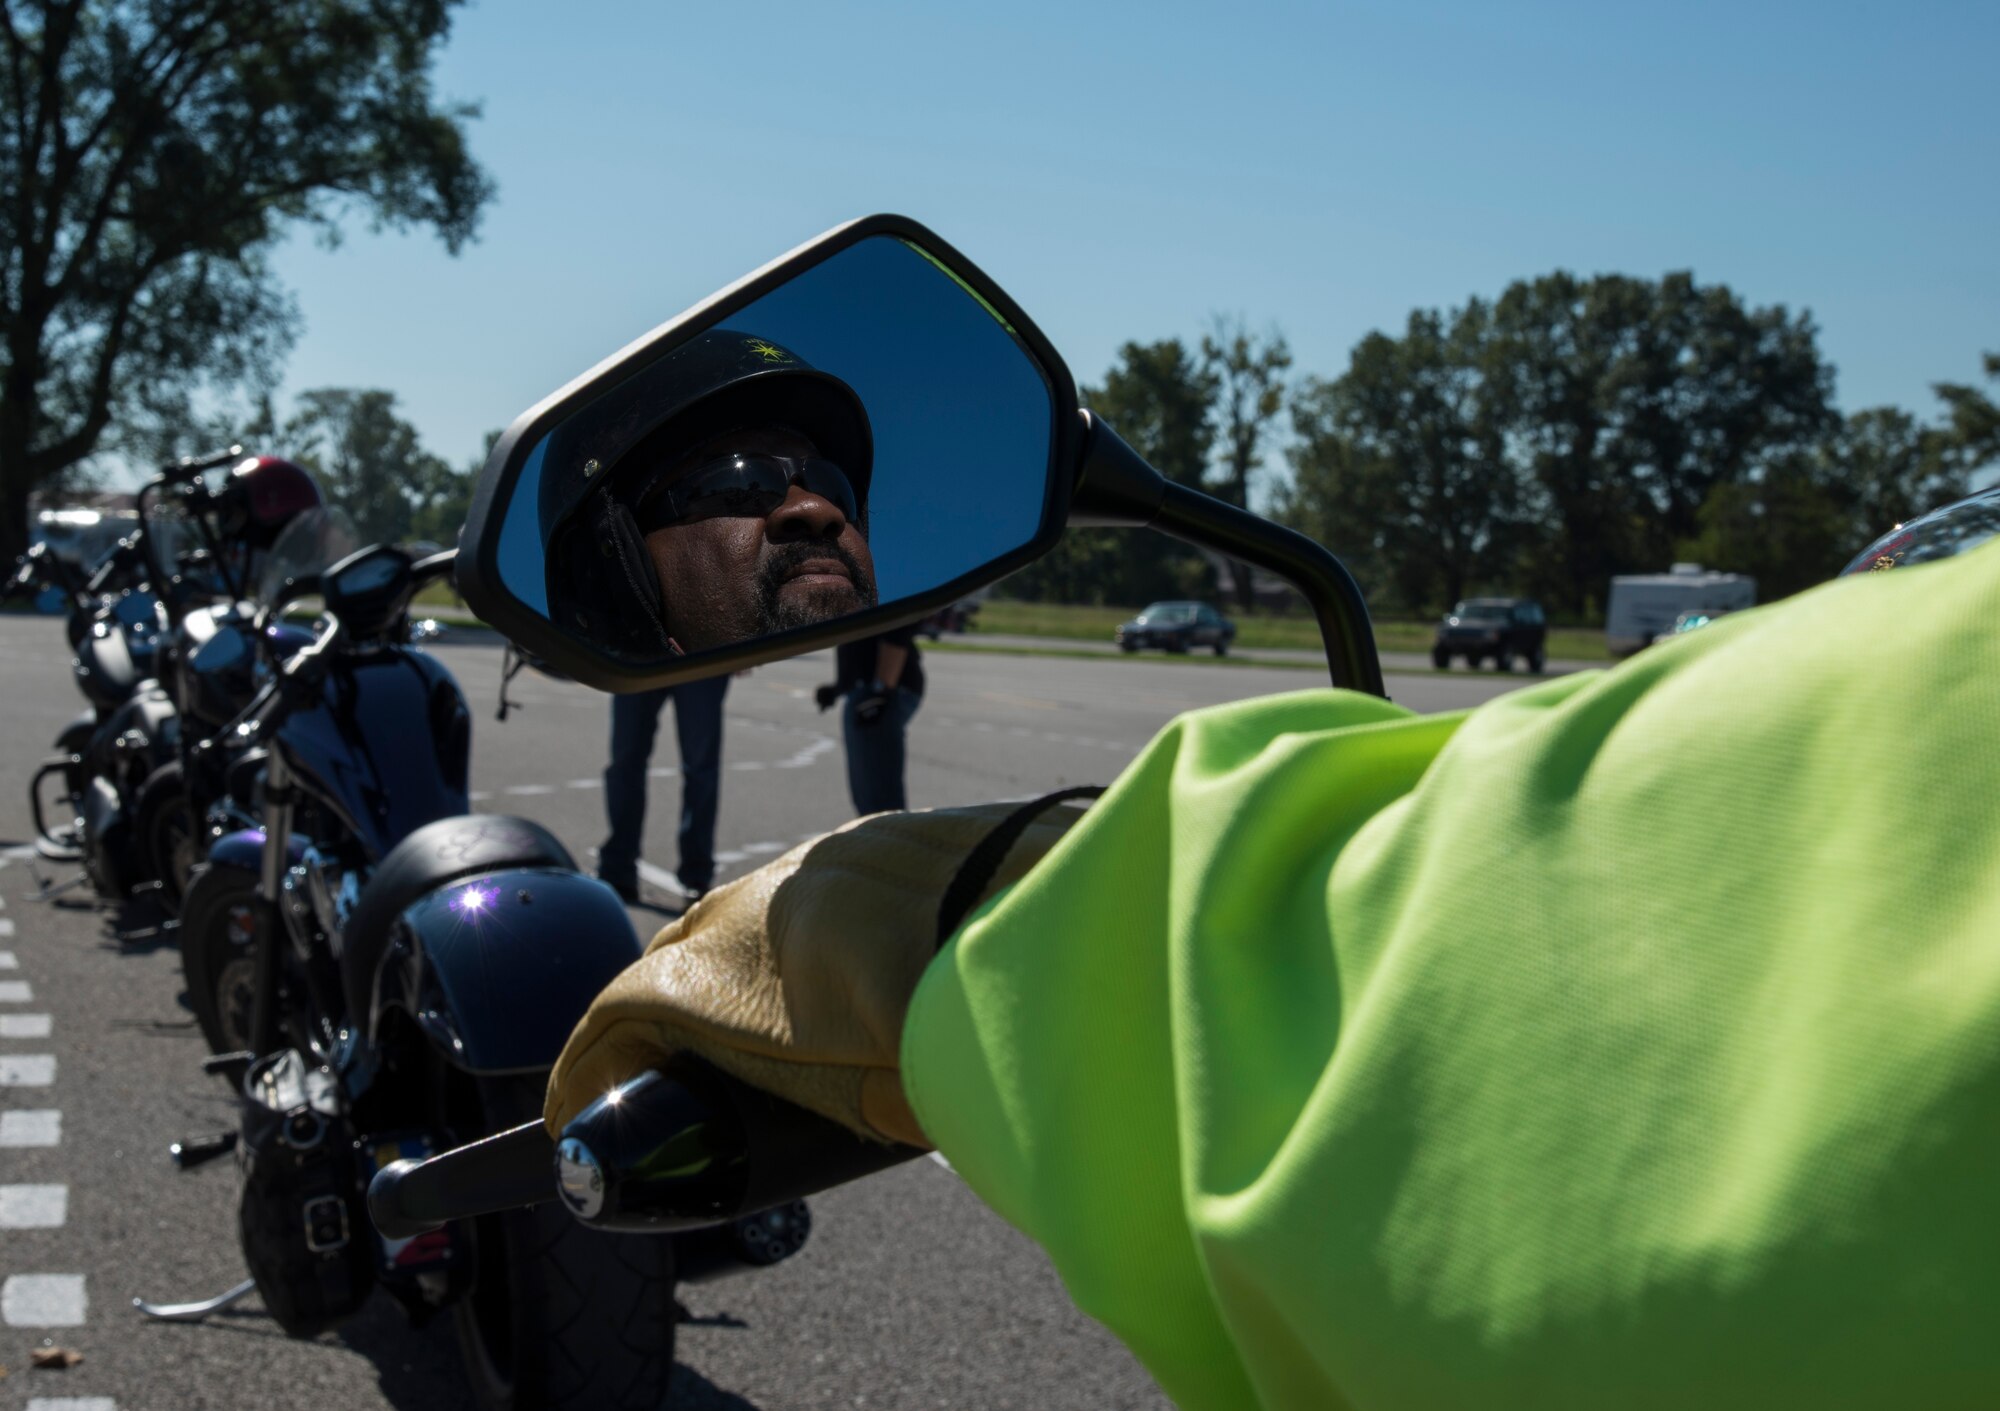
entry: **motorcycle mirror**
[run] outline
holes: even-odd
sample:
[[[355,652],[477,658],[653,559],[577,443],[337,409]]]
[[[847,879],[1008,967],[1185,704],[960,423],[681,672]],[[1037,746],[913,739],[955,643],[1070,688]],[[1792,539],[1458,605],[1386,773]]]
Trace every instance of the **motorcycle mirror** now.
[[[998,286],[928,229],[886,214],[850,223],[792,252],[637,341],[521,416],[499,441],[481,475],[461,542],[459,586],[470,608],[543,663],[600,689],[633,690],[704,676],[831,645],[919,619],[1047,552],[1064,526],[1084,432],[1071,376],[1052,347]]]

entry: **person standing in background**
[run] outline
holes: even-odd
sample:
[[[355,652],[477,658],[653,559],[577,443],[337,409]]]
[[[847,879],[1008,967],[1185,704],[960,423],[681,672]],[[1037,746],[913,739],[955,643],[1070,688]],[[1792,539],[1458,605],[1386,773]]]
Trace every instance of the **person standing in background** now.
[[[907,726],[921,703],[924,687],[921,655],[915,643],[916,627],[911,625],[837,647],[835,681],[818,687],[815,700],[823,712],[844,696],[842,719],[851,799],[859,816],[907,808],[905,778]]]
[[[682,807],[679,827],[677,881],[688,902],[699,899],[713,883],[724,701],[730,677],[724,674],[688,683],[612,697],[610,759],[604,775],[604,790],[610,833],[598,852],[598,876],[629,904],[639,900],[637,867],[644,829],[649,764],[663,706],[673,699],[682,773]]]

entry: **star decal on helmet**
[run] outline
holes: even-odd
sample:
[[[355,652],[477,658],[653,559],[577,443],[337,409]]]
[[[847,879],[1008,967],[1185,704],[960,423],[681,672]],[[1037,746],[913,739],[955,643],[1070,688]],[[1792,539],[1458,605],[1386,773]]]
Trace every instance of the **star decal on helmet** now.
[[[792,362],[792,355],[778,346],[761,339],[752,339],[747,342],[748,349],[769,363]]]

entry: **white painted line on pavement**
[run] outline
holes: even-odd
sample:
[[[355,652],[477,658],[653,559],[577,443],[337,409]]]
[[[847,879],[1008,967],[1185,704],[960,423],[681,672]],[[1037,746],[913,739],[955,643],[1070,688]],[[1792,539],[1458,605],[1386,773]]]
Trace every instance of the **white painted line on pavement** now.
[[[0,981],[0,1003],[27,1003],[32,1001],[32,990],[28,981]]]
[[[15,1327],[41,1328],[81,1326],[86,1321],[87,1299],[84,1276],[80,1274],[20,1274],[7,1277],[0,1287],[0,1321]]]
[[[19,968],[17,955],[12,950],[0,950],[0,970],[15,970]]]
[[[52,1017],[47,1014],[0,1014],[0,1038],[27,1039],[48,1038],[52,1030]]]
[[[11,938],[15,933],[15,925],[12,920],[5,918],[0,918],[0,938]]]
[[[57,1110],[17,1110],[0,1113],[0,1148],[28,1148],[51,1147],[59,1145],[61,1136],[61,1113]]]
[[[503,792],[515,796],[535,796],[551,794],[555,792],[554,786],[542,785],[519,785],[506,788]]]
[[[787,844],[772,842],[756,842],[744,845],[742,850],[745,854],[754,855],[762,855],[778,853],[786,850]]]
[[[115,1399],[109,1397],[37,1397],[28,1400],[25,1411],[117,1411]]]
[[[649,777],[658,778],[675,777],[680,772],[677,768],[669,766],[660,766],[647,769]]]
[[[642,878],[677,896],[685,897],[688,893],[676,874],[654,864],[641,860],[636,864],[637,870]]]
[[[35,847],[30,844],[19,844],[0,851],[0,860],[23,860],[32,858],[37,855]]]
[[[54,1055],[0,1055],[0,1087],[32,1087],[51,1086],[54,1080],[56,1061]]]
[[[475,791],[468,794],[468,802],[481,802],[490,800],[492,796],[490,793],[482,791]]]
[[[714,861],[719,864],[730,865],[746,860],[748,856],[746,852],[735,850],[727,850],[714,853]]]
[[[601,779],[594,778],[576,779],[568,781],[565,787],[572,790],[588,790],[601,788]]]
[[[68,1187],[62,1184],[15,1184],[0,1186],[0,1229],[30,1229],[59,1228],[66,1223]]]

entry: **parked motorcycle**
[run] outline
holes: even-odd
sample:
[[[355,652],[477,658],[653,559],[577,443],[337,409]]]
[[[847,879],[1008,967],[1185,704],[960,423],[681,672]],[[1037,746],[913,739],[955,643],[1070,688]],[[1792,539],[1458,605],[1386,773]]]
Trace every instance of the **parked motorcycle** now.
[[[1332,553],[1301,535],[1165,478],[1079,404],[1062,359],[1004,291],[933,233],[902,217],[876,216],[840,228],[732,286],[529,410],[502,437],[483,472],[460,547],[459,588],[477,613],[539,662],[604,690],[658,687],[818,649],[919,620],[1049,551],[1067,525],[1148,526],[1284,576],[1314,605],[1334,685],[1385,693],[1367,610],[1351,577]],[[397,1161],[374,1175],[368,1208],[385,1237],[414,1238],[506,1212],[559,1210],[593,1229],[686,1234],[718,1226],[909,1159],[914,1149],[874,1142],[685,1056],[610,1091],[552,1139],[539,1120],[435,1156]],[[743,386],[788,376],[786,425],[830,402],[862,409],[848,452],[848,524],[864,510],[877,597],[833,616],[795,611],[769,631],[729,627],[725,585],[711,576],[699,611],[644,595],[655,632],[614,632],[587,592],[606,587],[611,608],[643,598],[631,585],[646,564],[619,566],[620,510],[608,502],[590,524],[608,569],[557,563],[567,484],[603,487],[635,445],[649,466],[671,466],[719,424],[688,397],[687,367],[717,353],[740,344]],[[742,455],[684,494],[740,495],[785,494],[791,473],[814,474],[812,460],[753,467]],[[829,562],[800,570],[838,579]],[[822,473],[822,496],[843,493]],[[748,399],[729,404],[738,426]]]
[[[53,860],[80,861],[99,895],[120,901],[151,875],[135,840],[134,813],[149,776],[173,759],[178,741],[174,700],[158,681],[174,623],[187,604],[227,588],[227,568],[200,514],[209,497],[201,479],[203,472],[238,457],[240,447],[219,455],[183,461],[167,468],[139,492],[140,524],[82,583],[65,573],[63,584],[69,597],[68,634],[75,653],[73,675],[89,706],[58,735],[54,754],[30,780],[30,801],[40,853]],[[205,541],[184,551],[147,518],[146,509],[165,491],[188,508]],[[58,780],[70,819],[52,826],[45,804],[45,784]],[[58,558],[40,549],[27,556],[53,577]],[[17,581],[32,568],[25,560]]]
[[[671,1327],[676,1277],[700,1277],[775,1262],[799,1249],[810,1225],[802,1204],[677,1247],[583,1230],[554,1210],[502,1213],[454,1231],[385,1240],[364,1219],[363,1189],[377,1167],[512,1128],[538,1112],[549,1067],[591,997],[642,950],[623,905],[606,885],[578,873],[566,848],[534,821],[466,814],[471,718],[456,682],[436,658],[408,646],[408,606],[416,593],[452,572],[453,553],[418,558],[381,544],[329,565],[299,560],[287,541],[272,555],[259,596],[260,634],[292,603],[316,594],[325,605],[312,643],[280,663],[265,688],[201,751],[231,747],[261,754],[261,825],[216,839],[187,889],[179,939],[190,999],[219,1071],[243,1094],[241,1130],[181,1149],[184,1166],[235,1149],[245,1175],[239,1228],[252,1279],[219,1300],[153,1312],[198,1317],[255,1288],[286,1332],[312,1335],[354,1314],[378,1283],[417,1321],[450,1310],[476,1399],[491,1407],[657,1406],[671,1369],[671,1338],[625,1336],[622,1329]]]

